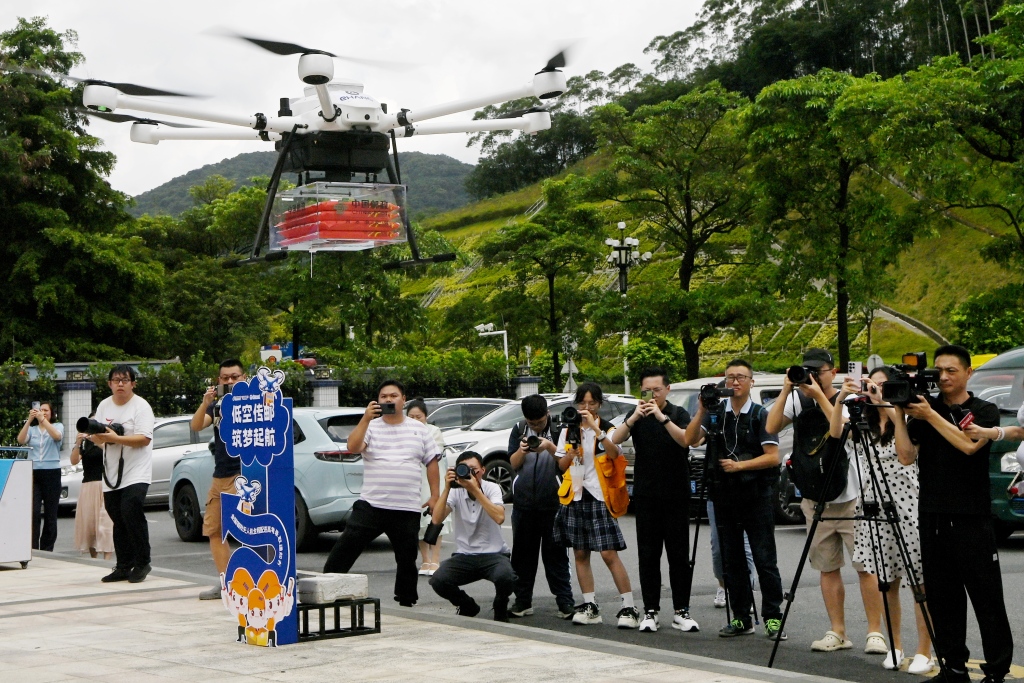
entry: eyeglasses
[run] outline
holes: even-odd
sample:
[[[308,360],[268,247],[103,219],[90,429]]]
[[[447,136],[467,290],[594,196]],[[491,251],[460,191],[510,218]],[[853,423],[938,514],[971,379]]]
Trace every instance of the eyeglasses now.
[[[241,379],[244,375],[240,374],[224,375],[223,374],[219,376],[221,381],[237,381]]]
[[[121,385],[125,385],[130,384],[134,381],[130,379],[117,378],[115,379],[110,379],[109,382],[110,384]]]
[[[752,379],[752,376],[740,375],[727,375],[724,379],[728,382],[743,382]]]

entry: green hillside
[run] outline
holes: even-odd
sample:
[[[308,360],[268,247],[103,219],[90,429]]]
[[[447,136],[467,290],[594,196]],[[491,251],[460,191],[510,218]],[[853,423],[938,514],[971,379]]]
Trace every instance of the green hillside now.
[[[423,217],[458,208],[470,200],[464,189],[465,178],[474,167],[445,155],[426,154],[418,152],[399,152],[399,160],[403,182],[407,184],[410,208],[413,216]],[[190,187],[201,184],[211,175],[220,175],[234,182],[238,187],[249,184],[249,179],[256,176],[270,176],[277,158],[276,152],[264,151],[247,153],[193,170],[135,197],[135,204],[130,210],[133,215],[156,214],[176,215],[193,205],[188,192]]]
[[[952,331],[947,317],[950,311],[969,296],[1001,284],[1005,274],[996,266],[981,259],[977,250],[991,237],[982,230],[998,232],[1004,229],[993,221],[975,228],[942,217],[935,218],[927,236],[918,240],[893,271],[897,281],[896,293],[880,302],[948,336]],[[420,299],[434,315],[440,315],[470,293],[488,298],[498,291],[499,282],[510,273],[501,267],[484,267],[474,250],[485,235],[512,220],[524,217],[542,197],[538,184],[519,191],[471,204],[424,220],[423,226],[437,230],[468,256],[469,264],[446,277],[407,280],[402,292]],[[747,337],[726,329],[702,344],[702,375],[719,371],[727,360],[740,354],[751,355],[759,370],[782,370],[800,357],[802,350],[812,346],[836,347],[836,323],[834,302],[822,293],[786,303],[780,322],[756,329],[750,351]],[[916,350],[933,351],[939,344],[910,325],[882,312],[877,312],[871,328],[871,352],[881,355],[887,362],[896,362],[903,353]],[[673,259],[656,257],[650,265],[630,273],[631,281],[652,278],[672,278],[676,267]],[[867,325],[860,319],[850,319],[853,357],[864,358],[869,354]],[[616,286],[616,270],[597,271],[589,280],[591,286],[607,289]],[[622,364],[616,345],[609,340],[609,367]],[[963,216],[969,222],[980,220],[977,215]]]

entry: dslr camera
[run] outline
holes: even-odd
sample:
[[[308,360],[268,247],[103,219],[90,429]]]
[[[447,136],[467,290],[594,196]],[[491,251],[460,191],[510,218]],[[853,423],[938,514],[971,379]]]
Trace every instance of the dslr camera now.
[[[581,431],[582,417],[577,409],[572,406],[568,406],[563,411],[561,415],[561,423],[567,427],[566,442],[576,448],[582,443]]]
[[[533,435],[527,437],[526,442],[528,451],[532,452],[536,452],[540,445],[541,441],[540,437]]]
[[[473,475],[470,467],[465,462],[461,462],[456,464],[454,469],[456,477],[456,481],[452,482],[452,486],[456,488],[461,488],[461,486],[458,482],[459,479],[466,480],[470,479]]]
[[[80,417],[76,424],[76,428],[79,433],[92,434],[102,434],[106,432],[108,427],[119,436],[125,436],[125,431],[123,425],[119,423],[112,423],[108,425],[103,424],[94,419],[86,417]]]
[[[791,382],[796,385],[804,384],[809,386],[812,382],[812,377],[817,377],[817,369],[812,367],[806,366],[795,365],[787,368],[786,375]]]
[[[734,396],[735,391],[731,388],[724,388],[715,383],[711,383],[701,386],[699,392],[699,399],[707,411],[714,411],[718,406],[721,399]]]
[[[913,402],[917,402],[917,395],[923,395],[928,400],[931,388],[939,382],[939,371],[934,369],[927,369],[927,355],[923,351],[904,354],[902,358],[903,362],[892,367],[892,378],[886,381],[882,386],[882,400],[895,405],[905,406]]]

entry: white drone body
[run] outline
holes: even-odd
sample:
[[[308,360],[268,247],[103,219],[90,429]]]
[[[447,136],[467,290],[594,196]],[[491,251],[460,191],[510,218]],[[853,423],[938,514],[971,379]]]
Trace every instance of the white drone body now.
[[[393,130],[396,137],[450,133],[517,130],[530,134],[550,128],[550,114],[546,111],[528,111],[511,118],[487,120],[421,123],[445,116],[525,97],[554,98],[566,89],[566,76],[557,69],[539,71],[526,85],[499,92],[412,110],[399,108],[364,94],[362,84],[351,82],[331,82],[334,75],[333,57],[325,54],[304,54],[299,58],[298,71],[300,79],[307,84],[303,98],[288,100],[288,112],[283,109],[276,116],[259,113],[247,116],[212,111],[199,106],[154,100],[147,97],[126,95],[111,85],[89,84],[83,90],[83,104],[90,109],[99,112],[132,111],[171,116],[231,126],[175,128],[155,122],[141,121],[132,124],[131,139],[137,143],[156,144],[163,140],[281,140],[282,134],[294,131],[300,135],[321,131],[363,131],[390,134]]]

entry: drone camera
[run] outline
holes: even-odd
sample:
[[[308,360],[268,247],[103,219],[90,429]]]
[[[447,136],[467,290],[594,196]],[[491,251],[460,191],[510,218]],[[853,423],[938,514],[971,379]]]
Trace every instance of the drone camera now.
[[[328,55],[322,54],[305,54],[300,57],[298,65],[298,75],[303,82],[312,85],[323,85],[331,81],[334,75],[334,67],[333,58]]]

